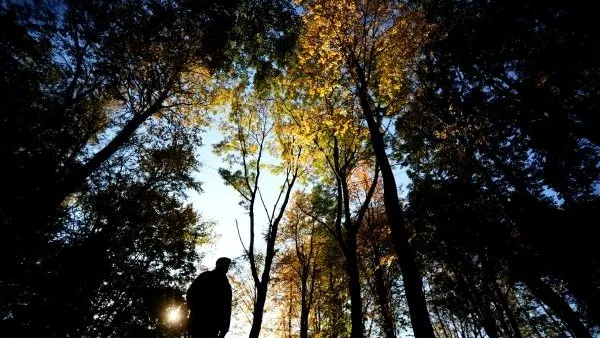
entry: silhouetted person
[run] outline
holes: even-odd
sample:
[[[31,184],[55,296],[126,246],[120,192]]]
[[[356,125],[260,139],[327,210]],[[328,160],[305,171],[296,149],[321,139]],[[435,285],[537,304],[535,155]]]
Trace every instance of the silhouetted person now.
[[[216,261],[216,266],[214,270],[201,273],[193,282],[187,291],[186,299],[190,313],[188,322],[190,335],[194,338],[209,338],[224,337],[229,330],[232,301],[232,290],[226,275],[231,262],[230,258],[222,257]]]

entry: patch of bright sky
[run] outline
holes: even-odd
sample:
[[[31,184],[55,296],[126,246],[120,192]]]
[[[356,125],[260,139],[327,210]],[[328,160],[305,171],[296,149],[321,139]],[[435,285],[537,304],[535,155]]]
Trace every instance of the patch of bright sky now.
[[[217,258],[222,257],[237,258],[243,254],[243,247],[240,241],[240,235],[247,248],[249,239],[249,223],[247,211],[239,205],[241,199],[238,193],[231,187],[226,185],[218,173],[218,168],[224,168],[228,166],[218,156],[213,153],[213,146],[224,138],[217,128],[213,127],[203,135],[203,144],[199,152],[199,159],[202,164],[195,177],[202,182],[203,193],[189,192],[189,200],[197,211],[201,213],[203,218],[215,221],[214,231],[217,237],[215,242],[212,246],[199,249],[206,255],[200,264],[200,270],[212,269]],[[259,185],[268,208],[272,208],[276,200],[278,191],[285,178],[274,176],[264,169],[261,174]],[[258,249],[264,248],[262,232],[267,221],[266,215],[262,207],[258,205],[255,209],[255,214],[257,228],[255,242]],[[239,236],[236,226],[236,219],[239,225]]]

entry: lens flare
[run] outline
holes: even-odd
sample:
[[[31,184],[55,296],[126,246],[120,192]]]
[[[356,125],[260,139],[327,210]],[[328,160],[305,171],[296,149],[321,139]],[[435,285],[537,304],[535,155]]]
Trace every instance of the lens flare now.
[[[179,307],[170,307],[167,311],[167,321],[171,323],[175,323],[180,321],[181,317],[181,313]]]

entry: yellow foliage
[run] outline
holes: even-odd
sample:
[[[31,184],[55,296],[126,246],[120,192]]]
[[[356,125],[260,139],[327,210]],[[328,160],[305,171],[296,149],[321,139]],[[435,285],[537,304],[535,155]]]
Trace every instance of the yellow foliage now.
[[[258,131],[256,123],[261,104],[273,122],[272,127],[278,139],[270,146],[285,162],[296,161],[304,162],[314,170],[327,169],[326,158],[331,151],[333,139],[349,148],[358,149],[367,143],[369,135],[363,121],[356,94],[357,88],[366,86],[376,105],[384,110],[384,114],[394,114],[406,101],[405,89],[407,74],[415,54],[426,35],[427,29],[420,14],[408,11],[401,3],[381,0],[365,0],[351,1],[339,0],[303,1],[297,0],[297,4],[303,8],[302,17],[304,26],[300,35],[294,64],[283,70],[267,95],[269,99],[248,96],[252,86],[247,81],[241,80],[237,83],[213,77],[204,69],[196,69],[189,74],[201,80],[195,90],[206,106],[213,110],[244,112],[240,117],[248,120],[241,122],[250,134]],[[291,148],[302,148],[301,156]],[[223,130],[228,134],[234,130]]]
[[[359,85],[367,85],[371,93],[381,105],[388,107],[388,111],[397,111],[397,106],[404,103],[403,92],[405,86],[407,73],[411,66],[415,54],[426,35],[428,30],[420,13],[411,12],[401,3],[382,0],[361,0],[357,1],[330,0],[326,1],[297,1],[304,9],[303,21],[305,26],[299,42],[298,63],[299,71],[310,78],[310,85],[307,91],[309,97],[324,98],[336,84],[346,85],[350,91]]]

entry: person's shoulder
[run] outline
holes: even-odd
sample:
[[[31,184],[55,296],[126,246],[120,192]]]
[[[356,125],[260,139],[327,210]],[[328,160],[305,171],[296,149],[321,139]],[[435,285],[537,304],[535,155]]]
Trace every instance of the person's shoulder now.
[[[201,283],[211,278],[210,275],[211,277],[210,271],[205,271],[201,273],[194,279],[193,284]]]
[[[204,280],[211,279],[212,277],[212,271],[210,270],[209,270],[202,272],[198,277],[199,279]]]

